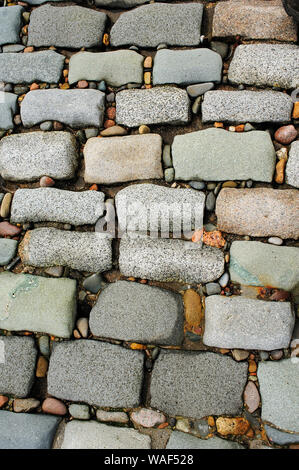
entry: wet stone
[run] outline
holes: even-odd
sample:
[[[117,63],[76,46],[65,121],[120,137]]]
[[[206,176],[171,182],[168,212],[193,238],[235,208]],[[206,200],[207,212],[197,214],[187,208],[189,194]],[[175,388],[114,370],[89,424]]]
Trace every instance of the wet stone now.
[[[222,439],[218,437],[213,437],[206,440],[191,435],[186,433],[177,431],[173,431],[166,447],[166,449],[244,449],[244,447],[236,442],[231,441]]]
[[[0,266],[4,266],[6,265],[12,260],[16,253],[17,249],[18,242],[15,240],[0,238]]]
[[[16,94],[0,91],[0,130],[6,130],[13,129],[14,125],[13,118],[17,111],[18,106],[17,103],[17,96]]]
[[[286,183],[297,188],[299,188],[299,141],[298,141],[291,143],[291,147],[289,153],[289,157],[286,166],[285,174],[286,178]]]
[[[16,5],[6,7],[1,7],[0,12],[0,45],[11,44],[20,42],[20,38],[19,34],[21,29],[22,23],[22,13],[24,10],[22,6]]]

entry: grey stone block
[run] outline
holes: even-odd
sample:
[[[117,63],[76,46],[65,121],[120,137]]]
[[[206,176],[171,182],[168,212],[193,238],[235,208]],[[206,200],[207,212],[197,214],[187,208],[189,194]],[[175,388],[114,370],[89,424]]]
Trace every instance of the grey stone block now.
[[[15,256],[17,248],[18,243],[17,240],[14,240],[2,238],[0,240],[0,266],[4,266],[8,264],[12,259]]]
[[[5,53],[18,53],[24,50],[25,48],[25,46],[20,44],[10,44],[2,46],[2,52]]]
[[[144,435],[133,429],[110,426],[95,421],[83,422],[75,420],[68,423],[65,428],[64,437],[61,448],[64,449],[142,449],[151,449],[151,440],[149,436]]]
[[[124,281],[119,281],[110,285],[102,291],[95,305],[91,311],[90,318],[90,328],[94,336],[119,339],[127,341],[135,341],[147,344],[176,345],[180,345],[183,340],[184,309],[181,296],[168,290],[146,285]]]
[[[120,249],[119,264],[121,273],[126,276],[131,276],[139,278],[160,281],[167,281],[172,282],[176,281],[188,283],[204,283],[212,281],[219,278],[223,274],[224,268],[224,259],[222,251],[216,248],[209,247],[205,246],[201,249],[197,244],[177,239],[137,238],[125,238],[123,237],[120,244]]]
[[[6,130],[13,129],[14,125],[13,118],[16,113],[18,108],[17,101],[18,96],[12,93],[8,93],[6,92],[0,91],[0,130]]]
[[[276,86],[288,89],[299,87],[299,48],[297,45],[275,44],[249,44],[238,46],[229,67],[228,77],[231,82],[237,84],[244,84],[260,86]]]
[[[103,13],[95,10],[73,5],[69,6],[60,6],[47,4],[33,10],[30,16],[30,21],[28,31],[28,44],[36,47],[47,46],[52,46],[77,49],[101,46],[107,16]]]
[[[274,443],[280,445],[286,445],[290,444],[299,443],[299,434],[292,434],[281,431],[267,425],[265,425],[265,430],[270,443]]]
[[[162,139],[160,135],[156,134],[146,134],[144,135],[134,135],[119,137],[92,138],[88,140],[84,148],[85,170],[84,178],[87,183],[94,183],[107,184],[145,179],[161,179],[163,175],[161,159],[162,147]]]
[[[89,89],[73,89],[67,90],[51,89],[45,90],[35,90],[27,93],[22,103],[21,110],[21,117],[24,127],[31,127],[49,120],[58,121],[75,128],[96,127],[101,127],[103,122],[105,98],[105,94],[99,90]]]
[[[20,36],[19,36],[21,28],[22,22],[22,13],[24,10],[22,6],[16,5],[6,7],[1,7],[0,12],[0,46],[5,44],[18,43],[20,42]]]
[[[55,416],[48,416],[40,414],[16,413],[5,411],[0,411],[0,449],[8,449],[12,450],[25,449],[51,449],[52,444],[57,427],[61,419]]]
[[[21,398],[29,395],[33,383],[35,374],[35,367],[37,352],[35,347],[33,338],[23,337],[4,337],[0,336],[0,394],[4,394],[16,396]],[[0,448],[1,446],[1,438],[0,440]]]
[[[53,279],[25,274],[16,274],[8,272],[2,272],[0,275],[0,328],[12,331],[30,331],[44,333],[64,338],[70,337],[73,329],[76,312],[76,281],[69,279]]]
[[[58,230],[54,228],[40,228],[31,231],[27,231],[20,250],[22,262],[27,265],[40,267],[61,266],[68,266],[79,271],[96,272],[109,271],[112,267],[112,250],[110,238],[103,238],[100,233],[86,232],[82,233],[78,232],[71,232],[63,230]]]
[[[165,86],[166,87],[156,87],[149,89],[144,89],[136,90],[132,89],[119,92],[116,96],[116,119],[117,123],[130,127],[135,127],[144,124],[183,124],[189,122],[190,118],[190,101],[186,91],[178,88]]]
[[[82,401],[89,404],[104,407],[123,408],[139,406],[143,375],[143,354],[139,351],[129,350],[119,346],[92,340],[78,340],[56,344],[51,356],[48,374],[48,392],[55,397],[72,401]]]
[[[203,122],[213,122],[217,121],[236,122],[254,122],[258,123],[267,122],[286,122],[291,120],[291,115],[293,107],[293,101],[289,95],[275,91],[229,91],[215,90],[205,93],[202,105],[202,116]]]
[[[244,449],[244,447],[236,442],[231,441],[222,439],[216,436],[208,439],[201,439],[186,433],[177,431],[173,431],[167,444],[166,449]]]
[[[257,286],[271,286],[288,291],[292,290],[296,287],[299,277],[299,248],[287,246],[277,246],[265,243],[253,241],[234,241],[231,246],[230,251],[230,262],[229,269],[231,281],[246,285]]]
[[[299,432],[299,424],[298,420],[299,408],[299,398],[298,394],[299,378],[299,372],[298,363],[290,359],[284,359],[279,361],[274,361],[260,362],[258,368],[257,374],[259,382],[262,402],[262,412],[261,416],[263,420],[271,423],[282,429],[280,430]]]
[[[126,45],[134,45],[146,48],[153,48],[163,43],[174,46],[194,46],[200,43],[201,26],[203,11],[203,5],[199,4],[177,4],[173,5],[157,3],[154,4],[142,6],[131,11],[123,13],[112,27],[111,32],[111,46],[116,47]]]
[[[268,350],[272,350],[289,347],[294,325],[294,316],[290,302],[272,302],[254,299],[250,299],[239,296],[226,297],[219,295],[214,295],[206,298],[205,307],[205,329],[203,337],[203,342],[208,346],[231,349]]]
[[[143,81],[143,65],[144,57],[136,52],[131,50],[121,50],[117,51],[97,53],[85,52],[81,52],[72,56],[69,65],[69,73],[68,77],[70,85],[80,80],[96,81],[99,82],[103,80],[109,85],[117,87],[130,83],[141,84]]]
[[[59,81],[63,67],[65,58],[64,56],[53,51],[49,50],[50,51],[43,51],[23,54],[17,53],[6,53],[0,55],[0,81],[17,84],[20,83],[27,83],[29,84],[36,81],[51,83],[55,83]]]
[[[210,128],[181,135],[175,136],[172,146],[172,157],[176,180],[182,180],[186,181],[195,180],[215,181],[238,180],[244,180],[251,179],[257,181],[272,182],[276,159],[275,150],[270,136],[267,132],[261,131],[254,131],[246,133],[236,133],[227,131],[223,129]]]
[[[55,188],[37,188],[35,189],[20,189],[15,192],[11,208],[11,222],[17,223],[34,222],[44,222],[49,221],[67,223],[75,225],[95,224],[104,212],[104,194],[96,191],[89,191],[77,192],[57,189]]]
[[[289,155],[286,166],[285,175],[285,179],[286,183],[297,188],[299,188],[299,141],[296,141],[291,144],[290,152],[289,150]]]
[[[153,85],[169,84],[188,85],[188,84],[204,82],[221,82],[222,62],[221,56],[215,52],[205,48],[200,49],[184,50],[174,50],[162,49],[157,52],[154,59],[153,76]]]
[[[171,415],[198,418],[210,415],[237,414],[242,410],[242,393],[247,380],[247,363],[238,363],[228,357],[209,352],[191,352],[167,351],[163,350],[155,362],[151,382],[151,406]]]
[[[37,180],[46,175],[57,180],[64,179],[70,179],[74,177],[78,164],[79,155],[78,155],[76,139],[73,135],[67,132],[46,132],[38,131],[36,132],[15,134],[3,138],[0,142],[0,173],[3,178],[10,181],[32,181]]]
[[[181,189],[171,188],[150,184],[135,184],[127,187],[119,191],[115,198],[115,203],[117,212],[119,228],[128,231],[137,231],[145,233],[148,231],[155,233],[160,231],[166,235],[174,231],[180,235],[183,228],[185,233],[192,230],[201,228],[203,224],[205,197],[205,193],[190,189]]]

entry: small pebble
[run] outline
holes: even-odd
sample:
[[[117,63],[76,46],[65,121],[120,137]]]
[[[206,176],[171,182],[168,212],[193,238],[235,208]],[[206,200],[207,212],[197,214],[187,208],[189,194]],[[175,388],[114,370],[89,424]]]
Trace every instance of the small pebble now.
[[[221,290],[221,288],[219,284],[214,282],[210,282],[212,283],[207,283],[205,286],[207,296],[214,295],[220,294]]]
[[[208,91],[214,88],[214,83],[210,82],[206,82],[208,83],[195,84],[189,85],[186,90],[187,90],[188,95],[192,98],[195,98],[202,95]]]
[[[283,244],[283,240],[278,237],[271,237],[268,239],[268,243],[276,245],[278,245],[278,246]]]
[[[83,338],[87,338],[88,336],[88,330],[89,328],[88,319],[84,317],[82,317],[78,319],[76,325],[78,330]]]
[[[192,106],[192,113],[196,115],[199,113],[201,101],[202,101],[202,97],[200,96],[196,98]]]
[[[57,415],[62,416],[63,416],[67,413],[67,409],[63,402],[57,399],[53,398],[46,398],[42,405],[42,410],[44,413]]]
[[[114,125],[116,126],[113,126],[101,131],[100,134],[103,137],[120,136],[127,135],[127,130],[122,127],[118,125]]]
[[[179,418],[181,419],[177,419],[176,424],[176,430],[188,433],[189,431],[190,433],[190,424],[188,419],[184,418]]]
[[[9,400],[9,398],[5,396],[1,395],[0,396],[0,410]]]
[[[249,352],[245,350],[237,349],[233,349],[232,351],[232,355],[235,360],[239,362],[247,359],[249,355]]]
[[[69,412],[71,416],[75,419],[84,420],[89,420],[90,418],[89,406],[88,405],[80,404],[71,404],[69,407]]]
[[[248,409],[249,413],[253,413],[259,406],[260,400],[260,396],[257,388],[255,384],[251,381],[247,383],[247,384],[244,391],[244,402]]]
[[[252,180],[248,180],[246,183],[246,187],[249,188],[251,188],[253,185],[253,181]]]
[[[49,356],[50,354],[50,341],[48,336],[44,335],[38,338],[38,343],[39,349],[42,355],[45,356]]]
[[[51,131],[53,127],[53,122],[51,121],[45,121],[40,124],[40,130],[45,131]]]
[[[143,66],[145,67],[143,68],[152,68],[152,63],[153,61],[151,56],[147,56],[144,60]]]
[[[89,85],[87,81],[85,80],[80,80],[79,82],[78,80],[77,86],[78,88],[83,89],[88,88]]]
[[[162,43],[157,46],[157,50],[159,50],[163,49],[168,48],[167,44],[163,43]]]
[[[216,183],[207,183],[207,189],[210,190],[214,190],[216,187],[217,186]]]
[[[283,126],[278,129],[275,133],[274,136],[275,140],[285,145],[289,144],[296,139],[297,135],[297,131],[294,126],[295,125],[286,125],[288,126]]]
[[[38,359],[37,363],[36,376],[36,377],[41,378],[46,377],[48,369],[48,361],[45,357],[41,356]]]
[[[106,85],[105,81],[100,81],[100,84],[99,82],[97,89],[103,92],[107,91],[106,90]]]
[[[10,193],[6,193],[3,198],[2,200],[0,212],[0,216],[3,218],[8,218],[10,214],[10,209],[13,195]]]
[[[107,95],[106,96],[106,101],[110,103],[113,103],[115,100],[115,93],[112,92]]]
[[[88,291],[95,294],[101,289],[105,286],[105,281],[104,283],[102,276],[98,273],[96,273],[86,278],[85,279],[83,283],[83,287]]]
[[[17,413],[24,412],[29,412],[34,410],[40,406],[40,401],[34,398],[20,399],[16,398],[18,399],[14,399],[13,406],[13,411]]]
[[[85,132],[86,139],[92,138],[93,137],[97,137],[99,132],[98,129],[99,128],[89,128],[84,130]]]
[[[274,360],[280,360],[283,356],[283,351],[281,350],[273,350],[275,351],[271,351],[270,356],[271,359]]]
[[[113,422],[117,423],[126,424],[129,422],[129,418],[125,412],[120,412],[106,411],[98,409],[96,413],[96,417],[98,421],[105,422]]]
[[[172,183],[174,181],[175,173],[174,168],[167,168],[164,172],[164,178],[167,183]]]
[[[21,228],[11,224],[9,222],[5,221],[4,222],[0,222],[0,236],[4,237],[8,236],[9,237],[14,237],[18,235],[19,235],[22,230]]]
[[[141,125],[138,130],[139,134],[146,134],[150,133],[150,128],[146,125]]]
[[[53,126],[54,131],[59,131],[64,129],[64,127],[63,123],[56,121],[54,121]]]
[[[207,210],[210,211],[210,212],[214,210],[216,201],[216,198],[213,192],[209,192],[206,198],[206,200],[205,205]]]
[[[227,57],[228,53],[228,44],[220,41],[211,41],[210,46],[213,51],[216,52],[224,59]]]
[[[218,281],[218,282],[222,288],[225,288],[227,285],[229,281],[229,276],[228,272],[225,272],[220,278]]]
[[[189,181],[188,183],[193,189],[200,190],[204,190],[206,185],[205,186],[205,182],[201,181]]]
[[[246,123],[244,127],[244,131],[246,132],[250,131],[255,130],[255,127],[249,123]]]
[[[61,266],[54,266],[47,268],[45,271],[45,273],[53,277],[59,278],[60,277],[63,275],[64,268]]]
[[[163,149],[163,163],[165,168],[169,168],[172,167],[171,149],[171,146],[169,145],[165,145]]]
[[[46,176],[42,176],[40,180],[39,184],[40,182],[40,187],[51,187],[55,185],[55,181],[50,177]]]
[[[167,421],[166,420],[165,416],[161,413],[150,409],[142,408],[141,410],[135,411],[131,414],[131,420],[136,423],[146,428],[151,428],[158,425],[163,423]]]
[[[269,353],[265,351],[259,351],[259,356],[262,361],[265,361],[269,359]]]

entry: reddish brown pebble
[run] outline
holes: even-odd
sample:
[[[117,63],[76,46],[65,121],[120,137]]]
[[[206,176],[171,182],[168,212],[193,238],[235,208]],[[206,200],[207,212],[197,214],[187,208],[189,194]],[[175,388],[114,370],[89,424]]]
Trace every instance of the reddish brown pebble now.
[[[37,363],[36,376],[36,377],[41,378],[46,377],[48,369],[48,363],[47,359],[42,356],[40,356]]]
[[[115,126],[115,122],[116,121],[112,120],[109,119],[105,121],[104,124],[104,128],[106,129],[110,127]]]
[[[46,413],[51,414],[63,416],[67,413],[67,411],[66,407],[63,402],[54,398],[48,398],[43,402],[42,407],[42,411]]]
[[[76,328],[73,332],[73,336],[77,339],[80,339],[81,337],[81,336],[78,330]]]
[[[22,229],[18,227],[9,223],[5,221],[0,223],[0,236],[5,237],[13,237],[20,234],[21,230]]]
[[[39,89],[39,85],[36,83],[34,83],[30,85],[30,91]]]
[[[0,410],[8,401],[8,397],[1,395],[0,396]]]
[[[23,51],[25,53],[30,53],[34,51],[34,47],[32,46],[28,46],[30,47],[26,47]]]
[[[85,80],[80,80],[82,81],[78,81],[77,86],[77,87],[81,89],[86,88],[88,88],[88,82]]]
[[[114,120],[116,116],[116,108],[114,107],[109,107],[108,109],[107,107],[106,113],[108,118]]]
[[[64,126],[63,124],[57,121],[54,121],[53,125],[53,129],[56,131],[63,130]]]
[[[274,136],[275,140],[281,143],[286,145],[289,144],[296,139],[297,135],[297,131],[293,125],[289,125],[281,127],[275,132]]]
[[[40,187],[50,187],[55,185],[55,181],[51,178],[47,176],[43,176],[40,180]]]

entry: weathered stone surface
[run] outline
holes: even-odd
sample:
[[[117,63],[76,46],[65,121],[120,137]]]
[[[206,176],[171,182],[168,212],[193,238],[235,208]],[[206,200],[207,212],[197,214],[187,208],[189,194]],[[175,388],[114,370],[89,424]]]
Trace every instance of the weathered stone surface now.
[[[57,427],[60,421],[60,418],[38,414],[20,413],[16,413],[5,411],[0,411],[0,449],[10,449],[14,451],[17,449],[51,449],[52,444]]]
[[[65,56],[50,50],[48,51],[43,51],[23,54],[17,53],[10,53],[0,54],[0,81],[17,84],[20,83],[31,83],[37,81],[51,83],[55,83],[59,81],[63,67]]]
[[[17,111],[18,106],[17,103],[17,95],[0,91],[0,130],[8,130],[14,128],[14,124],[13,119],[14,115]]]
[[[160,281],[179,281],[189,283],[204,283],[212,281],[219,278],[222,274],[224,270],[224,262],[223,253],[216,248],[208,247],[199,248],[199,245],[181,240],[175,239],[170,239],[142,238],[138,239],[122,238],[120,245],[120,249],[119,264],[121,273],[126,276],[130,276]]]
[[[86,182],[91,183],[111,184],[111,183],[131,181],[143,179],[161,179],[163,175],[161,159],[162,147],[162,139],[160,135],[156,134],[148,134],[144,135],[135,135],[119,137],[109,137],[100,139],[96,138],[92,138],[88,140],[84,148],[85,170],[84,178]]]
[[[15,134],[3,138],[0,142],[0,174],[4,179],[12,181],[32,181],[37,180],[44,175],[57,179],[70,179],[74,177],[78,164],[78,156],[76,140],[74,136],[68,132],[46,132],[38,131],[36,132]]]
[[[244,449],[244,447],[236,442],[231,441],[219,438],[220,437],[213,437],[206,440],[196,437],[186,433],[177,431],[173,431],[167,444],[166,449]]]
[[[63,230],[58,230],[54,228],[41,228],[30,231],[27,231],[20,250],[22,262],[27,265],[40,267],[59,266],[68,266],[79,271],[96,272],[100,272],[107,271],[112,268],[112,254],[111,239],[102,237],[100,233],[86,232],[71,232]]]
[[[280,431],[274,428],[267,425],[265,425],[265,430],[270,443],[275,443],[280,445],[284,445],[296,443],[299,443],[299,433],[297,434],[292,434]]]
[[[101,45],[107,16],[103,13],[94,10],[73,5],[69,6],[59,6],[47,4],[33,10],[30,16],[30,21],[28,31],[28,45],[39,47],[44,46],[53,46],[78,49],[83,47],[87,48]]]
[[[163,49],[158,51],[155,56],[153,71],[153,85],[169,84],[188,85],[188,84],[204,82],[221,82],[222,60],[220,54],[205,48],[184,50],[173,50]]]
[[[297,41],[297,30],[296,25],[292,17],[288,16],[282,5],[281,0],[268,1],[266,2],[259,0],[249,0],[240,3],[239,0],[233,0],[228,2],[217,2],[213,19],[213,36],[218,37],[233,37],[238,35],[248,39],[271,39],[283,41]]]
[[[66,425],[63,442],[61,448],[64,449],[150,449],[150,437],[144,435],[133,429],[115,427],[93,421],[85,422],[74,420]]]
[[[284,359],[280,361],[274,361],[260,362],[258,368],[257,374],[259,382],[262,402],[262,419],[275,425],[285,431],[290,431],[299,432],[299,421],[298,423],[299,405],[298,389],[299,383],[299,369],[297,363],[292,362],[292,359]]]
[[[15,223],[51,221],[71,224],[76,225],[95,224],[104,211],[104,194],[97,191],[87,191],[79,192],[56,189],[57,188],[37,188],[35,189],[20,189],[15,192],[11,209],[11,221]]]
[[[264,286],[271,286],[289,291],[295,288],[298,282],[299,276],[299,249],[295,247],[280,246],[254,241],[234,241],[231,246],[230,251],[230,263],[229,267],[230,277],[232,281],[247,285]]]
[[[289,157],[286,165],[285,176],[286,183],[297,188],[299,188],[299,141],[296,141],[291,144],[290,152],[289,153]]]
[[[119,92],[116,97],[116,120],[118,124],[124,125],[130,127],[136,127],[145,124],[180,124],[187,123],[190,119],[190,102],[186,91],[175,87],[168,87],[155,87],[151,89],[142,89],[136,90],[132,89]]]
[[[128,350],[116,345],[89,340],[77,340],[77,341],[57,343],[51,355],[48,377],[48,392],[55,397],[78,402],[82,401],[86,403],[103,407],[123,408],[139,406],[143,374],[143,354],[139,351]]]
[[[13,395],[19,397],[25,397],[29,394],[33,384],[36,358],[37,352],[32,338],[22,337],[0,337],[0,394],[4,394]],[[1,281],[3,278],[3,274],[1,274]],[[0,440],[0,447],[1,445],[1,438]]]
[[[0,266],[4,266],[8,264],[15,255],[16,253],[18,242],[15,240],[0,238]]]
[[[136,424],[142,426],[146,428],[151,428],[166,422],[166,417],[161,413],[157,411],[145,408],[142,408],[133,412],[131,415],[131,421],[132,421]]]
[[[294,325],[294,317],[290,302],[272,302],[254,299],[250,299],[240,296],[227,297],[219,295],[206,297],[205,306],[205,329],[203,338],[204,344],[215,347],[231,349],[236,348],[254,350],[270,350],[282,348],[288,348],[290,341]]]
[[[232,83],[262,86],[276,86],[288,89],[295,88],[299,85],[299,47],[295,45],[269,44],[249,44],[238,46],[236,50],[228,71],[228,78]]]
[[[69,279],[53,279],[25,274],[16,274],[8,272],[0,273],[0,328],[12,331],[29,331],[46,333],[60,337],[67,338],[71,335],[74,323],[76,312],[76,281]]]
[[[130,421],[129,420],[128,415],[124,412],[110,411],[106,411],[99,409],[96,412],[96,416],[97,420],[104,422],[112,422],[126,424]]]
[[[284,239],[289,238],[299,239],[299,192],[296,190],[280,190],[265,188],[237,189],[233,188],[225,188],[220,191],[217,199],[216,206],[217,223],[219,230],[226,232],[258,237],[269,236],[277,236]]]
[[[134,45],[145,48],[149,47],[153,48],[163,43],[174,46],[194,46],[200,44],[201,25],[203,10],[203,5],[199,4],[179,4],[173,5],[157,3],[157,4],[146,5],[122,14],[113,26],[111,30],[111,46],[116,47],[126,45]]]
[[[271,182],[273,177],[275,167],[276,157],[275,150],[269,134],[263,131],[254,131],[246,133],[236,133],[217,128],[208,128],[208,129],[175,136],[172,146],[172,156],[176,179],[186,181],[195,180],[218,181],[251,179],[257,181]]]
[[[98,6],[106,7],[111,8],[131,8],[131,7],[140,5],[147,2],[149,0],[95,0],[95,4]],[[47,0],[42,0],[45,1]]]
[[[90,328],[93,335],[100,337],[112,338],[149,344],[178,345],[182,344],[183,336],[184,310],[181,296],[168,290],[146,285],[124,281],[118,281],[109,285],[101,293],[97,301],[90,314]]]
[[[99,90],[89,89],[73,89],[69,90],[51,89],[45,90],[35,90],[27,93],[22,103],[21,110],[21,117],[24,127],[31,127],[45,121],[51,120],[60,122],[75,128],[98,127],[102,126],[104,112],[105,94]]]
[[[89,407],[88,405],[80,404],[71,404],[69,407],[69,412],[72,417],[76,419],[85,420],[89,420],[90,416]]]
[[[152,184],[137,184],[128,186],[117,193],[115,200],[119,226],[124,230],[131,231],[137,231],[145,233],[150,230],[154,233],[160,231],[166,234],[175,231],[180,234],[184,227],[185,232],[201,228],[203,223],[205,197],[205,193],[190,189],[183,189],[169,188]]]
[[[20,38],[19,34],[21,29],[22,21],[22,13],[24,10],[22,6],[16,5],[6,7],[1,7],[0,12],[0,45],[18,43],[20,42]]]
[[[187,416],[197,418],[201,418],[208,415],[237,414],[242,406],[242,395],[247,377],[247,363],[237,363],[230,358],[213,353],[166,351],[162,350],[156,362],[152,373],[151,388],[151,405],[171,415]]]
[[[293,103],[291,97],[284,93],[273,91],[229,91],[215,90],[205,93],[204,100],[202,104],[202,118],[204,122],[214,121],[241,122],[279,122],[290,121],[293,107]],[[251,136],[251,133],[246,134]]]
[[[110,85],[117,87],[130,83],[142,84],[143,78],[143,65],[144,57],[133,50],[121,50],[117,51],[99,53],[81,52],[72,56],[70,60],[68,77],[70,85],[80,80],[99,81],[103,80]]]

